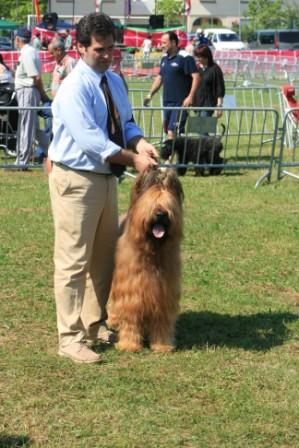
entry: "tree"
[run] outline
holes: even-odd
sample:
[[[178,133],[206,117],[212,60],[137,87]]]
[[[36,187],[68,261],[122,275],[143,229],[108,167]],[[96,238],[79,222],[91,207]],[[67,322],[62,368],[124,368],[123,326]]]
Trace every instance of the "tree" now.
[[[296,28],[299,21],[299,8],[293,4],[289,4],[287,1],[279,0],[249,0],[248,7],[245,12],[245,16],[249,16],[252,20],[250,28],[254,29],[263,28]]]
[[[11,1],[4,0],[0,0],[0,4],[1,16],[16,23],[20,25],[27,25],[27,15],[35,13],[33,8],[33,4],[32,0],[9,0]],[[47,0],[40,0],[38,2],[41,15],[43,15],[47,10]]]
[[[184,6],[184,2],[181,0],[156,0],[156,12],[159,14],[164,15],[165,25],[167,26],[180,24],[182,13],[183,15]]]
[[[285,27],[290,29],[295,28],[293,29],[298,28],[299,22],[299,9],[297,6],[286,3],[285,7],[283,10],[283,18]]]

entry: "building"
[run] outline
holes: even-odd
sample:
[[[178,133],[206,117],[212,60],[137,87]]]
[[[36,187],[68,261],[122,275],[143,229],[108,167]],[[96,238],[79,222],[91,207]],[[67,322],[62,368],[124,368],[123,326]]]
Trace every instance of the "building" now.
[[[139,25],[148,26],[149,22],[149,17],[156,14],[156,4],[155,0],[48,0],[48,11],[57,13],[62,18],[67,17],[76,19],[97,9],[108,14],[115,20],[124,25]],[[249,0],[190,0],[191,4],[189,15],[181,19],[186,23],[188,32],[194,31],[204,25],[224,26],[230,28],[234,25],[239,25],[244,13],[248,6]],[[292,0],[292,4],[299,7],[299,0]],[[131,4],[131,15],[128,14],[128,5]]]

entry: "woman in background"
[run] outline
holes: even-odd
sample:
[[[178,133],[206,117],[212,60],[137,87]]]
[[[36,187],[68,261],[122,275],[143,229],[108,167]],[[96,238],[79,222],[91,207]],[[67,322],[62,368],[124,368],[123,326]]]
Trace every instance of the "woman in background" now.
[[[199,47],[194,50],[195,57],[199,63],[198,65],[198,69],[200,76],[200,84],[195,96],[194,106],[199,107],[223,107],[223,100],[225,93],[225,89],[223,73],[218,64],[214,61],[211,49],[206,45]],[[201,111],[201,116],[212,116],[214,111],[208,111]],[[222,115],[222,111],[217,109],[216,114],[217,118]]]

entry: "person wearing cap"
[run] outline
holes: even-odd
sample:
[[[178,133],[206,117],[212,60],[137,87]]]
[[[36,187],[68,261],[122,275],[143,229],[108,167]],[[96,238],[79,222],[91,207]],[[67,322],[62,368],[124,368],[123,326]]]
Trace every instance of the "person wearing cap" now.
[[[38,51],[40,51],[42,47],[41,41],[40,38],[40,33],[38,32],[36,32],[35,36],[32,41],[32,46]]]
[[[53,71],[52,78],[51,91],[53,98],[54,98],[61,84],[64,79],[72,70],[76,66],[77,60],[68,55],[65,50],[65,42],[63,38],[58,37],[54,37],[48,47],[48,49],[52,54],[55,58],[56,64]]]
[[[69,29],[67,29],[66,32],[65,47],[67,51],[72,50],[73,46],[73,41],[72,36]]]
[[[31,110],[27,108],[39,106],[40,101],[45,102],[50,100],[45,92],[41,75],[41,66],[39,54],[30,43],[31,37],[31,32],[26,28],[20,28],[16,31],[15,38],[15,46],[20,51],[18,64],[15,73],[15,88],[18,105],[20,109],[19,111],[16,165],[24,165],[28,164],[31,155],[33,139],[38,135],[38,119],[37,110]]]

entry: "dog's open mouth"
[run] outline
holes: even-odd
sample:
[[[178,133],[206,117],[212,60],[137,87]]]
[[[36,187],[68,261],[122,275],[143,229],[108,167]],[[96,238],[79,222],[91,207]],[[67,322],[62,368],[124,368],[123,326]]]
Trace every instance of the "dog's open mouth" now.
[[[152,221],[150,230],[153,238],[159,240],[165,239],[167,236],[168,229],[169,225],[169,219],[168,214],[162,211],[158,211],[155,215],[155,219]]]
[[[154,224],[152,228],[152,236],[153,234],[154,238],[161,239],[166,236],[166,227],[164,225],[160,224]]]

